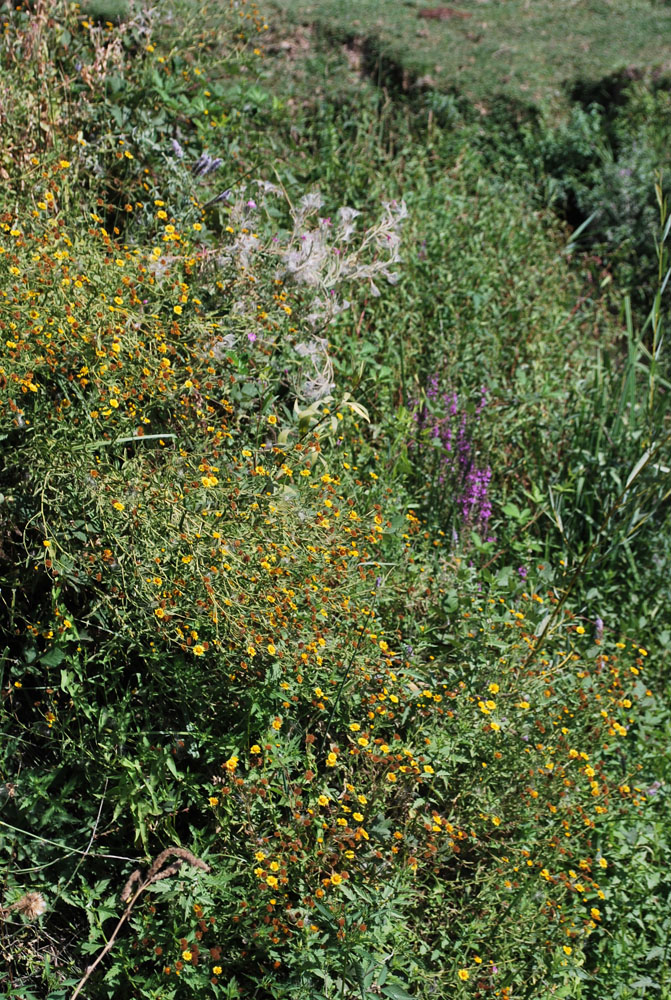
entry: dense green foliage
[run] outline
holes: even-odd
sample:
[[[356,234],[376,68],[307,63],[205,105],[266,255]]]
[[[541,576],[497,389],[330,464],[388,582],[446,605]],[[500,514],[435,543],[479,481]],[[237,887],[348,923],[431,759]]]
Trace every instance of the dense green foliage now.
[[[244,1],[204,7],[176,0],[157,9],[97,2],[3,7],[0,233],[0,581],[2,588],[0,839],[6,854],[0,902],[1,995],[12,998],[387,998],[668,996],[670,704],[663,680],[671,652],[670,436],[665,332],[671,231],[662,182],[652,181],[666,154],[666,89],[635,80],[617,112],[595,101],[558,121],[499,102],[489,116],[437,91],[391,98],[330,42],[289,30]],[[556,208],[594,218],[592,251],[557,218]],[[669,17],[662,5],[640,4],[655,24]],[[594,74],[612,70],[612,55],[590,64]]]

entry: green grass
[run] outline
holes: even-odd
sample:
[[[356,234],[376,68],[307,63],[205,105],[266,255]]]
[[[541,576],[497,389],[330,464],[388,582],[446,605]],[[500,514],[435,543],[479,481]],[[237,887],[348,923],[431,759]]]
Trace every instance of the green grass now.
[[[579,114],[561,131],[522,132],[512,116],[486,115],[433,91],[420,101],[361,75],[339,42],[344,7],[328,31],[302,33],[246,4],[208,8],[177,0],[153,26],[115,3],[12,10],[0,41],[4,137],[0,199],[0,628],[0,844],[7,858],[0,890],[0,993],[9,1000],[72,1000],[79,982],[85,1000],[466,1000],[497,995],[504,1000],[669,998],[669,662],[671,447],[665,297],[658,291],[649,319],[640,323],[601,260],[581,260],[567,226],[543,203],[544,165],[571,159],[556,182],[588,184],[592,141],[609,123]],[[649,109],[666,105],[643,83],[616,127],[630,146],[647,127],[647,161],[619,192],[623,204],[647,195],[649,161],[666,140]],[[671,227],[662,187],[650,190],[657,249],[653,288],[665,281]]]
[[[487,3],[464,0],[447,5],[469,14],[469,18],[444,21],[420,19],[420,11],[441,5],[417,0],[311,0],[273,0],[277,10],[291,21],[316,25],[335,40],[359,40],[364,46],[371,73],[381,63],[382,77],[395,67],[397,83],[405,72],[408,86],[421,77],[440,90],[453,92],[486,107],[499,95],[525,105],[543,106],[563,102],[576,81],[597,81],[625,69],[669,68],[660,40],[671,35],[671,10],[665,4],[648,0],[581,0],[559,3],[554,0],[511,0]]]

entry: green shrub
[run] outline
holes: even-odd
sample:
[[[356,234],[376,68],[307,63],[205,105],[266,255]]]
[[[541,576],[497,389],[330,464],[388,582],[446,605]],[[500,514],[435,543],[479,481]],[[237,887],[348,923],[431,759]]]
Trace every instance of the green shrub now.
[[[138,10],[116,25],[62,6],[9,13],[3,42],[11,164],[0,226],[0,380],[3,622],[0,838],[9,858],[0,900],[4,995],[14,998],[338,997],[622,996],[667,988],[663,900],[668,893],[666,807],[668,705],[661,681],[671,639],[660,626],[664,594],[633,599],[668,572],[663,542],[649,560],[637,529],[665,523],[667,502],[662,292],[642,333],[629,321],[626,364],[618,365],[618,328],[602,304],[585,295],[549,213],[533,211],[463,143],[468,136],[420,120],[411,107],[322,101],[312,122],[292,120],[256,53],[266,23],[251,6],[209,12],[186,3],[159,24]],[[48,112],[45,128],[20,107],[25,87]],[[341,169],[344,136],[353,169]],[[594,342],[606,360],[593,372]]]

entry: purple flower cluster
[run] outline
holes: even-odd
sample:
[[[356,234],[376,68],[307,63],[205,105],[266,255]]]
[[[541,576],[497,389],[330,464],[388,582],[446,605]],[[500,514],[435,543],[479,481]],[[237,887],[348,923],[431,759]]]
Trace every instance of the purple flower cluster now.
[[[409,445],[433,465],[431,488],[439,487],[443,495],[450,495],[456,504],[463,527],[485,529],[492,513],[489,489],[492,473],[490,467],[478,464],[473,442],[475,426],[487,403],[487,389],[482,387],[479,401],[470,416],[461,405],[456,391],[441,391],[439,374],[434,374],[428,379],[424,401],[413,399],[409,401],[417,433]]]

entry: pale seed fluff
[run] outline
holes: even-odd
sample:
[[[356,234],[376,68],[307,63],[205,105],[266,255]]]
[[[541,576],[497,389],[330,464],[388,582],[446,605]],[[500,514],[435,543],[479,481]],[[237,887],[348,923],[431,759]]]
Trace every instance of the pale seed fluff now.
[[[37,892],[28,892],[12,905],[11,909],[15,910],[31,921],[36,919],[46,911],[47,907],[46,902],[41,894]]]

